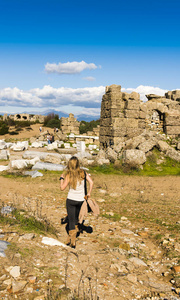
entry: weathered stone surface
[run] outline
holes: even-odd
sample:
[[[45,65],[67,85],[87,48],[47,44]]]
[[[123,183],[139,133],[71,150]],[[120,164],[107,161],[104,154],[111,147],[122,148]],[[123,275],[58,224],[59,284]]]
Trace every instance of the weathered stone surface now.
[[[5,149],[7,148],[6,144],[4,140],[0,140],[0,150]]]
[[[166,126],[166,134],[170,136],[175,136],[179,134],[180,134],[180,126]]]
[[[157,147],[158,147],[160,151],[166,152],[170,147],[169,144],[164,141],[160,141],[162,140],[158,141],[157,142]]]
[[[136,257],[131,257],[129,260],[134,264],[138,266],[142,266],[146,267],[148,265],[145,263],[140,259]]]
[[[10,271],[10,275],[14,278],[18,278],[20,275],[20,266],[16,266],[12,267]]]
[[[1,166],[0,164],[0,172],[6,171],[10,169],[10,167],[8,166]]]
[[[111,144],[115,150],[117,143],[117,138],[120,137],[132,138],[142,133],[143,129],[156,132],[163,132],[171,136],[177,137],[180,133],[180,116],[179,95],[180,91],[173,92],[167,95],[163,96],[154,95],[154,94],[147,95],[147,99],[151,100],[144,103],[140,100],[139,94],[133,92],[130,94],[121,92],[121,86],[114,85],[106,87],[106,94],[102,96],[100,127],[100,148],[105,148]],[[177,99],[173,102],[170,98]]]
[[[110,163],[109,159],[106,158],[106,154],[105,151],[102,150],[101,149],[95,159],[96,164],[101,165],[105,164],[109,164]]]
[[[180,152],[175,150],[176,149],[171,148],[168,148],[167,152],[166,150],[166,156],[167,156],[179,162],[180,162]]]
[[[1,241],[0,239],[0,257],[5,257],[5,253],[4,252],[9,244],[9,243],[5,241]]]
[[[27,234],[22,234],[24,235],[20,236],[19,241],[22,240],[32,240],[35,236],[35,234],[33,233],[25,233]]]
[[[49,154],[45,157],[44,162],[46,162],[56,164],[60,164],[62,160],[62,155],[61,155],[57,153],[53,153],[56,155],[50,154]]]
[[[35,159],[27,160],[22,159],[16,160],[14,160],[10,161],[10,167],[14,169],[20,169],[27,168],[29,166],[34,166],[39,160],[39,158],[37,157],[33,158]]]
[[[64,170],[65,167],[62,165],[58,164],[46,163],[42,162],[38,162],[31,168],[34,170],[45,170],[56,171],[60,171]]]
[[[34,148],[42,148],[44,145],[45,144],[41,141],[34,141],[33,143],[32,141],[31,147]]]
[[[144,152],[140,150],[134,149],[130,150],[125,150],[123,153],[123,162],[128,164],[141,165],[145,163],[146,161],[146,157]]]
[[[125,109],[132,110],[138,110],[139,112],[140,102],[141,101],[127,100],[125,103]]]
[[[137,283],[137,275],[135,274],[128,274],[126,278],[127,278],[127,280],[135,284]]]
[[[126,149],[133,149],[137,148],[140,144],[144,143],[146,140],[144,136],[140,135],[140,136],[135,137],[127,140],[126,143]]]
[[[5,150],[1,150],[0,155],[0,160],[8,160],[9,158],[9,151]]]
[[[45,158],[48,154],[48,153],[36,151],[25,151],[25,154],[24,152],[22,157],[25,159],[25,158],[32,159],[36,157],[40,157],[38,158],[43,160],[44,158],[45,160]]]
[[[139,145],[138,148],[140,150],[146,153],[147,152],[153,149],[154,145],[155,147],[157,143],[156,139],[151,139],[147,140]]]
[[[172,288],[171,287],[170,285],[164,283],[158,282],[156,282],[151,279],[149,279],[148,284],[151,288],[153,288],[158,291],[161,292],[170,292]]]
[[[173,114],[175,115],[171,114],[170,116],[168,113],[165,119],[165,124],[168,126],[180,126],[180,114],[176,113],[178,114]]]
[[[77,134],[79,134],[79,130],[80,122],[79,123],[75,117],[74,119],[74,115],[71,113],[70,113],[68,118],[62,117],[61,120],[61,126],[62,134],[72,133]]]
[[[117,160],[117,154],[112,148],[108,147],[106,151],[106,155],[107,159],[109,159],[110,162],[115,162],[113,161]]]
[[[138,119],[139,117],[139,110],[134,110],[136,109],[132,110],[126,110],[124,115],[125,115],[126,118]]]
[[[27,283],[27,281],[16,281],[12,283],[12,293],[16,293],[22,290],[23,290]]]

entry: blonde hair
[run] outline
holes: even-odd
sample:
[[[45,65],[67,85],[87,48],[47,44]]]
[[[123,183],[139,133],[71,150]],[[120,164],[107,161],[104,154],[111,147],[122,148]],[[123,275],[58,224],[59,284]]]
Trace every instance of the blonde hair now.
[[[67,175],[69,178],[69,182],[70,186],[74,189],[76,189],[77,185],[77,183],[83,180],[85,176],[84,175],[84,171],[80,169],[80,165],[79,161],[77,157],[73,156],[74,157],[71,157],[68,163],[67,168]]]

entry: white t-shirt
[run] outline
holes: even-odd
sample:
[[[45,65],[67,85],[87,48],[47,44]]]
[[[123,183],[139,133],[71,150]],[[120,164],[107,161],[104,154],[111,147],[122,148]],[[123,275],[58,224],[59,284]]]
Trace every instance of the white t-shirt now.
[[[76,189],[74,189],[70,187],[67,198],[71,200],[80,201],[84,201],[85,192],[84,191],[84,180],[83,180],[79,183],[78,181],[77,184]]]

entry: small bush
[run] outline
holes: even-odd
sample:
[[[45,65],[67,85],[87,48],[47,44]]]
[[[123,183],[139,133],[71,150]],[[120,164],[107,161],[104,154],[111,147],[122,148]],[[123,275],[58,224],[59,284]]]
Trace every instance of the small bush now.
[[[81,121],[79,129],[80,130],[80,134],[87,133],[87,131],[92,131],[94,127],[95,128],[100,124],[100,120],[94,120],[89,122],[83,121]]]
[[[136,172],[140,170],[139,165],[136,164],[131,162],[132,163],[127,163],[122,166],[122,169],[124,173],[131,173],[135,171],[136,171]]]
[[[16,123],[15,127],[18,128],[22,127],[21,128],[27,127],[31,125],[31,122],[29,121],[15,121],[15,125]]]
[[[9,128],[7,124],[3,123],[2,124],[1,126],[0,124],[0,135],[3,135],[8,133],[9,132]]]
[[[51,121],[50,119],[46,126],[52,128],[60,128],[60,120],[55,119],[51,119]]]
[[[20,133],[16,131],[12,131],[8,133],[11,135],[18,135]]]
[[[19,128],[16,129],[17,132],[23,131],[23,129],[19,127]]]

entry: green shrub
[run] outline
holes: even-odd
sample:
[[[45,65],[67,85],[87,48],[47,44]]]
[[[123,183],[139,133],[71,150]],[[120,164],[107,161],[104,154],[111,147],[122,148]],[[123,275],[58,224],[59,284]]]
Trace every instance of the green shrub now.
[[[55,119],[51,119],[51,121],[50,119],[46,126],[52,128],[60,128],[60,120]]]
[[[9,132],[9,128],[7,124],[3,123],[2,124],[1,126],[0,124],[0,135],[3,135],[8,133]]]
[[[59,116],[57,114],[51,113],[47,115],[44,119],[44,126],[48,126],[46,125],[50,122],[49,121],[54,119],[58,121],[59,121],[59,118]],[[59,125],[60,127],[60,121],[59,123]],[[59,128],[60,128],[59,126],[58,129]]]
[[[83,121],[81,121],[79,129],[80,130],[80,134],[87,133],[88,131],[92,131],[94,127],[95,129],[100,123],[100,119],[96,120],[93,120],[89,122]]]
[[[8,133],[11,135],[18,135],[20,133],[17,131],[12,131]]]
[[[32,123],[33,122],[27,121],[15,121],[15,127],[17,128],[21,127],[22,128],[30,126]]]

